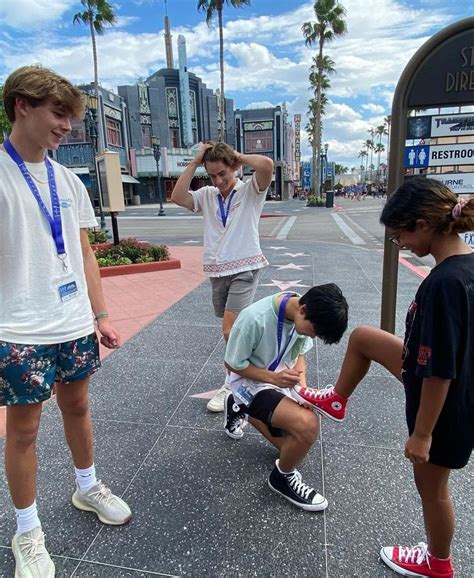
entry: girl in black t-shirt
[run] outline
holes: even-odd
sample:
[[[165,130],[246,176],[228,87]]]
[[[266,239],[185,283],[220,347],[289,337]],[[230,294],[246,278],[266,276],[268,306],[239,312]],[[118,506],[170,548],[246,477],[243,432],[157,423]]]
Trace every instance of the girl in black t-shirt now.
[[[347,400],[366,374],[372,361],[380,363],[405,385],[406,413],[409,437],[405,445],[405,457],[412,462],[416,486],[422,501],[427,544],[421,542],[415,547],[383,547],[380,553],[382,560],[397,573],[405,575],[451,578],[454,574],[450,553],[454,529],[454,514],[448,486],[451,469],[459,469],[467,464],[473,449],[474,431],[474,253],[458,234],[474,230],[474,199],[458,199],[454,193],[438,181],[419,176],[407,181],[388,199],[380,220],[390,233],[392,242],[420,257],[432,254],[437,264],[420,286],[407,314],[405,338],[400,338],[377,328],[359,327],[352,332],[340,374],[335,386],[321,390],[295,387],[299,400],[336,421],[344,420]]]

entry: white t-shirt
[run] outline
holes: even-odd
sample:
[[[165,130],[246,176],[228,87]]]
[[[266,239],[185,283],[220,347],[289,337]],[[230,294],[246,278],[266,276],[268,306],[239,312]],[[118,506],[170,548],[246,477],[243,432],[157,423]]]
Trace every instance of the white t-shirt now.
[[[194,212],[202,212],[204,223],[204,245],[203,268],[204,274],[210,277],[220,277],[232,275],[240,272],[263,268],[269,264],[262,252],[259,241],[258,224],[265,201],[267,189],[259,191],[255,173],[245,182],[237,179],[227,218],[226,226],[223,225],[218,199],[219,190],[213,186],[206,186],[194,191],[190,191],[194,200]],[[227,209],[230,198],[229,194],[224,202]]]
[[[93,316],[87,291],[80,240],[80,229],[98,225],[86,190],[79,178],[66,168],[52,160],[60,202],[63,236],[67,255],[66,262],[68,269],[66,275],[62,262],[58,257],[50,226],[17,165],[5,151],[0,151],[0,341],[25,344],[56,344],[84,337],[94,331]],[[51,202],[45,163],[25,163],[28,169],[35,177],[34,181],[48,210],[51,215]],[[63,302],[58,288],[72,282],[76,283],[78,291],[76,296]]]
[[[251,364],[266,370],[278,356],[277,330],[278,326],[278,308],[276,304],[277,294],[257,301],[240,312],[231,330],[225,352],[225,362],[237,370],[245,369]],[[310,337],[297,334],[294,330],[294,322],[284,319],[281,344],[281,353],[285,344],[288,344],[278,366],[274,369],[276,373],[287,367],[293,367],[300,356],[306,354],[313,346],[313,341]],[[238,403],[250,404],[249,400],[262,390],[271,388],[291,397],[291,389],[278,387],[268,383],[250,380],[231,371],[230,376],[230,386],[233,394]]]

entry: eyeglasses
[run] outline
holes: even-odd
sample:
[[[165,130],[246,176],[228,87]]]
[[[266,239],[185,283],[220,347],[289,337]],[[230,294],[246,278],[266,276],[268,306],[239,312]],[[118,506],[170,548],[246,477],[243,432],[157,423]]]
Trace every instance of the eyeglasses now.
[[[402,245],[398,236],[391,236],[393,237],[389,237],[389,241],[396,245],[397,247],[401,247]]]

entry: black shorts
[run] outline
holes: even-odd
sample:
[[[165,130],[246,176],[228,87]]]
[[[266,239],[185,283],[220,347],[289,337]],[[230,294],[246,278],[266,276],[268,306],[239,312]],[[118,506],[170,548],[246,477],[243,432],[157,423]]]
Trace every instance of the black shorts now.
[[[286,431],[271,425],[272,417],[275,409],[282,399],[286,397],[284,394],[274,389],[268,388],[257,393],[250,405],[244,410],[248,415],[264,423],[268,428],[272,436],[277,437],[282,437],[286,435]]]

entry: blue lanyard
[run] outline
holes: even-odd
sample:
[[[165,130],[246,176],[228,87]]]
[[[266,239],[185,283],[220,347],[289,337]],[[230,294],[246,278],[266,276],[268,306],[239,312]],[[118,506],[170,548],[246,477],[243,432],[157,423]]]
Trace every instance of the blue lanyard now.
[[[232,200],[232,199],[236,192],[236,190],[233,190],[229,197],[229,199],[226,206],[224,199],[220,193],[218,193],[219,210],[220,209],[221,218],[224,228],[226,225],[227,220],[229,213]]]
[[[282,297],[279,307],[278,316],[277,337],[277,341],[278,351],[277,356],[268,368],[270,371],[274,371],[278,366],[293,336],[295,330],[294,326],[291,331],[286,343],[282,350],[281,348],[282,342],[283,328],[285,316],[285,310],[286,304],[290,298],[295,295],[291,293],[287,293]]]
[[[54,172],[52,164],[46,155],[45,160],[51,199],[52,215],[49,212],[41,197],[40,193],[27,168],[24,161],[7,138],[3,144],[6,151],[17,165],[37,202],[42,212],[48,221],[50,226],[58,257],[62,260],[64,269],[67,269],[65,262],[66,253],[62,231],[62,224],[59,199]]]

